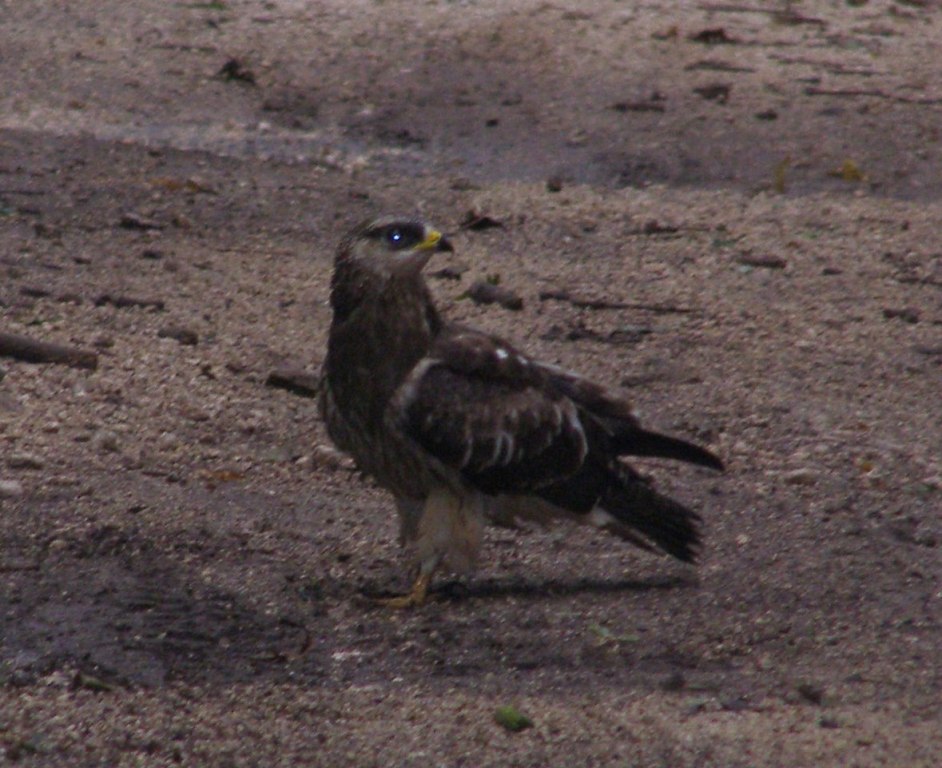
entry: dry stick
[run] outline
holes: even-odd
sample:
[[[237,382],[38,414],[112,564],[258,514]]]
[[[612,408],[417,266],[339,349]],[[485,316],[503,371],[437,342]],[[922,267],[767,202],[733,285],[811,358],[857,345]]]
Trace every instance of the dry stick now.
[[[832,89],[810,86],[804,89],[805,95],[814,96],[855,97],[863,96],[868,97],[880,98],[902,103],[918,105],[932,105],[942,103],[942,97],[910,97],[891,94],[875,89]]]
[[[165,310],[165,302],[161,299],[144,298],[120,295],[104,294],[95,299],[95,306],[101,306],[109,304],[117,308],[139,307],[146,308],[152,308],[161,311]]]
[[[10,573],[22,571],[38,571],[41,567],[39,562],[27,561],[21,561],[23,562],[0,563],[0,573]]]
[[[75,367],[96,370],[98,363],[98,357],[97,353],[73,347],[41,341],[14,334],[0,333],[0,355],[11,357],[28,362],[37,363],[50,363],[65,364]]]
[[[540,292],[539,297],[540,301],[551,300],[565,301],[578,308],[597,310],[618,309],[633,309],[649,311],[657,313],[670,313],[685,314],[697,312],[694,308],[663,304],[652,304],[628,302],[619,302],[575,296],[564,290],[546,290]]]
[[[265,382],[267,386],[283,389],[300,396],[313,398],[318,396],[320,387],[320,376],[301,369],[289,368],[280,368],[270,372]]]

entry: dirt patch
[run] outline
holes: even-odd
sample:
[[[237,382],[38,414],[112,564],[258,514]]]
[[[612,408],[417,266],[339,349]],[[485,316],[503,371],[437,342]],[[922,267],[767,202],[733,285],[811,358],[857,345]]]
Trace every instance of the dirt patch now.
[[[512,12],[484,3],[399,4],[94,3],[68,9],[18,4],[3,27],[0,193],[2,330],[97,353],[96,370],[0,360],[0,743],[8,760],[32,764],[403,764],[875,765],[939,763],[942,423],[936,404],[942,367],[942,260],[934,244],[938,219],[936,105],[926,52],[938,37],[938,10],[906,3],[802,4],[800,13],[714,7],[517,4]],[[267,383],[276,368],[316,372],[323,354],[330,262],[339,234],[364,215],[417,209],[452,233],[457,252],[432,286],[447,314],[509,336],[535,354],[628,388],[648,424],[713,445],[730,466],[724,475],[648,462],[644,471],[704,514],[708,547],[698,568],[680,566],[587,531],[489,532],[483,567],[471,580],[441,583],[428,607],[399,615],[378,608],[362,595],[405,586],[391,504],[330,449],[310,398]],[[494,275],[524,303],[518,312],[463,299],[470,285]],[[534,725],[512,734],[493,720],[499,706],[515,705]],[[462,230],[470,211],[502,226]]]

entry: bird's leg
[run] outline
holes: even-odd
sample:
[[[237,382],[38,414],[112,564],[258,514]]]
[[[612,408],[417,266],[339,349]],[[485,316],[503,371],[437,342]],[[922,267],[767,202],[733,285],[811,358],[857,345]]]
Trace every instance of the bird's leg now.
[[[408,500],[397,502],[404,538],[416,540],[416,555],[419,565],[418,574],[409,593],[405,595],[382,599],[381,603],[394,608],[406,608],[420,605],[425,602],[433,574],[456,538],[472,538],[463,530],[462,500],[446,487],[431,491],[420,509],[416,503]]]

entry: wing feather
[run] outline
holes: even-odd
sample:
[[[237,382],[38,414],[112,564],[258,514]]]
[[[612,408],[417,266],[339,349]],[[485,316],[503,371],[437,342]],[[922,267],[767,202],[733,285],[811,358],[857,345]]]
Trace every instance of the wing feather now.
[[[459,471],[468,482],[490,494],[532,491],[564,480],[579,470],[588,452],[588,442],[578,409],[568,397],[553,386],[546,372],[503,342],[479,333],[465,331],[445,337],[415,369],[394,399],[395,421],[402,431],[443,464]]]

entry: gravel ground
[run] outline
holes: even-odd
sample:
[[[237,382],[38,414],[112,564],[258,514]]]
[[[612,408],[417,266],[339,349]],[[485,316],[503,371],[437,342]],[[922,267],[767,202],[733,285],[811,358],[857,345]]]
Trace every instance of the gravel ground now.
[[[942,258],[936,240],[942,217],[939,132],[942,100],[933,54],[942,39],[942,12],[933,2],[807,2],[744,6],[705,3],[381,2],[42,2],[0,4],[0,331],[85,352],[71,366],[0,357],[0,756],[19,765],[343,765],[932,766],[942,764]],[[377,607],[363,595],[406,587],[391,503],[329,446],[308,388],[323,356],[331,256],[342,231],[365,215],[417,211],[452,234],[457,253],[430,265],[432,288],[448,315],[510,337],[533,353],[626,388],[647,424],[709,445],[729,463],[724,475],[654,461],[639,463],[663,488],[703,512],[708,544],[698,567],[680,566],[589,530],[489,531],[482,566],[469,580],[441,580],[428,606],[404,613]],[[523,302],[518,310],[468,299],[472,283],[494,277]],[[513,732],[494,715],[511,705],[530,725]]]

